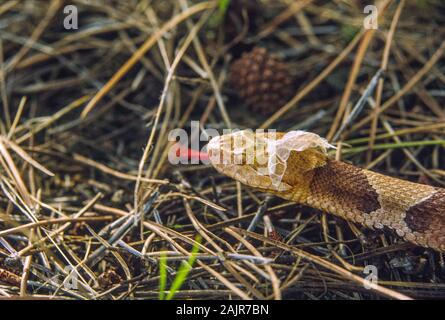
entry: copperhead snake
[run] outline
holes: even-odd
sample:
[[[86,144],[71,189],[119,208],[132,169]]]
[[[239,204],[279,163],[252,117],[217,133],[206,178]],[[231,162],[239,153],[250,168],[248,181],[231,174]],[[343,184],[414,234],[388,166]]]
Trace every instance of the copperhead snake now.
[[[361,224],[367,227],[380,229],[387,227],[394,230],[401,237],[417,245],[432,248],[439,251],[445,251],[445,189],[406,181],[360,168],[344,162],[331,159],[326,150],[331,147],[327,141],[312,132],[294,131],[286,133],[256,133],[244,130],[212,138],[207,147],[211,164],[221,173],[239,181],[244,184],[279,197],[315,208]]]

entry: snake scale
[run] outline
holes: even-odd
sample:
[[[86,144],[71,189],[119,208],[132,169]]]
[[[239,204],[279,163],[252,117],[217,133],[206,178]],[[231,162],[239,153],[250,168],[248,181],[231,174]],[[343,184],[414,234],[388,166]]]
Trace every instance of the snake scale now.
[[[331,159],[326,150],[330,145],[316,134],[300,131],[294,131],[287,133],[256,133],[246,130],[215,137],[209,142],[207,149],[211,164],[221,173],[237,180],[244,184],[279,197],[331,213],[348,220],[359,223],[367,227],[380,229],[387,227],[394,230],[402,238],[418,245],[432,248],[439,251],[445,251],[445,189],[406,181],[360,168],[344,162]]]

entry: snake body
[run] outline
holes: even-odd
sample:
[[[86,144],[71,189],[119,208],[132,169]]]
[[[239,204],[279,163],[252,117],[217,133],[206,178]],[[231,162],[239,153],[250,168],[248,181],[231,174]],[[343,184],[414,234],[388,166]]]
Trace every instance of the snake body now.
[[[398,235],[406,240],[421,246],[428,247],[445,252],[445,189],[406,181],[360,168],[344,162],[330,159],[325,150],[327,142],[314,134],[299,132],[293,135],[282,133],[260,135],[247,131],[243,131],[214,138],[208,143],[208,151],[211,163],[218,171],[247,185],[292,201],[331,213],[348,220],[359,223],[367,227],[381,229],[385,227],[395,230]],[[239,137],[251,143],[244,144],[236,141]],[[253,150],[255,151],[253,156],[248,154]],[[270,160],[273,154],[277,159]],[[276,147],[272,152],[271,144]],[[256,147],[252,150],[252,143]]]

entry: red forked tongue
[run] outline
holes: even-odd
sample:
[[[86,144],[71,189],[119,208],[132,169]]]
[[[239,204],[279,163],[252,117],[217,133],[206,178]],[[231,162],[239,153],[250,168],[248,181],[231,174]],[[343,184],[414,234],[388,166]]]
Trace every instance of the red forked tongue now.
[[[184,157],[189,160],[198,160],[205,161],[209,160],[209,157],[207,153],[192,149],[188,148],[184,146],[179,146],[176,151],[176,156],[179,157],[184,158]]]

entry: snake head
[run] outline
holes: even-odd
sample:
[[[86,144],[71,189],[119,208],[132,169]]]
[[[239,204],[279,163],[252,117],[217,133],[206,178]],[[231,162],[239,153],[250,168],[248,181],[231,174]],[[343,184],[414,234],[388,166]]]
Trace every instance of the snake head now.
[[[210,141],[207,147],[210,161],[216,170],[241,182],[252,187],[275,193],[288,191],[303,184],[308,180],[306,176],[314,169],[325,164],[327,159],[326,149],[331,146],[323,139],[315,134],[302,131],[292,131],[287,133],[268,131],[259,131],[243,130],[215,137]]]

